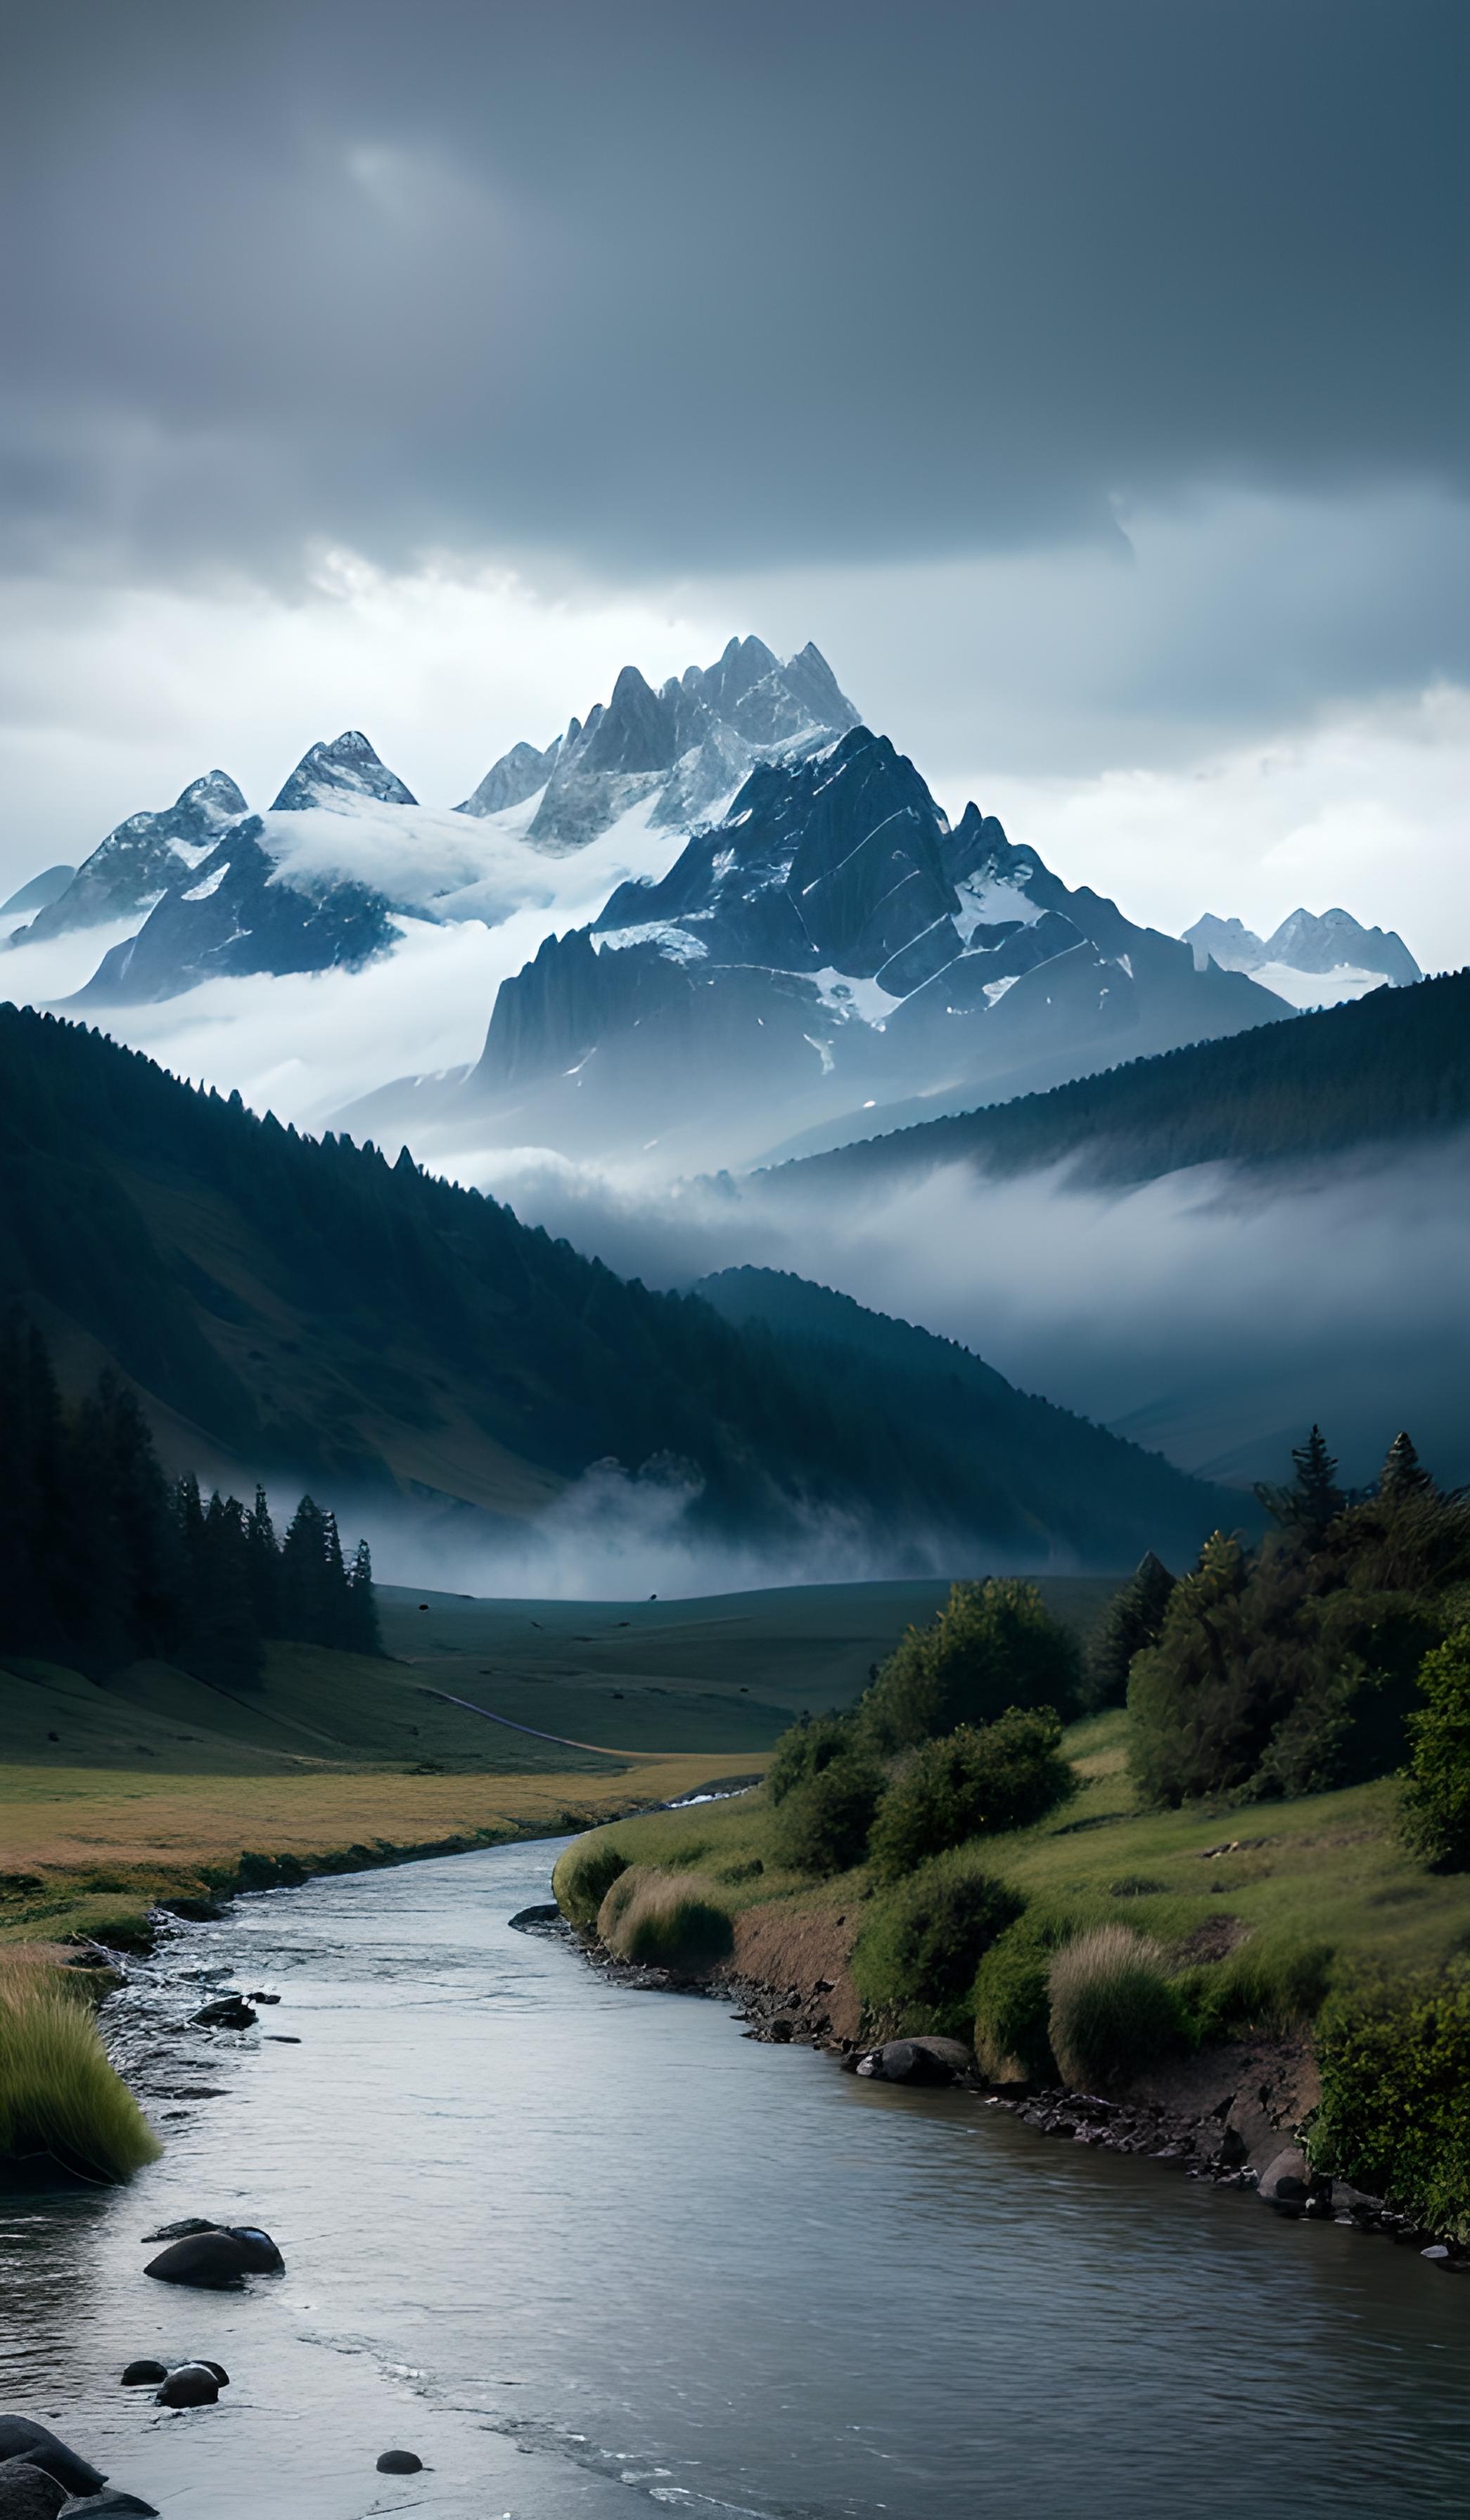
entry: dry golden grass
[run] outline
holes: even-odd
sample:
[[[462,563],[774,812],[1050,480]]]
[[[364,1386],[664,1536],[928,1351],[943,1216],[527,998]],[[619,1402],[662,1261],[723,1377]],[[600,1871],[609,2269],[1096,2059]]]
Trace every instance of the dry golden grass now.
[[[0,1885],[0,1942],[102,1930],[110,1920],[170,1895],[199,1895],[227,1883],[244,1857],[294,1858],[307,1866],[362,1849],[364,1860],[502,1836],[590,1826],[630,1810],[665,1802],[752,1768],[751,1755],[682,1752],[638,1758],[617,1776],[560,1773],[417,1777],[372,1770],[267,1777],[137,1774],[119,1770],[65,1771],[29,1766],[0,1768],[0,1844],[5,1848]]]

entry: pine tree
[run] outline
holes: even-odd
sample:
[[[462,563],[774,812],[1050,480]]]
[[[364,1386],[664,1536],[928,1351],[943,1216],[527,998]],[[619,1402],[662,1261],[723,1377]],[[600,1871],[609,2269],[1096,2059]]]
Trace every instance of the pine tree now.
[[[363,1654],[380,1655],[383,1651],[368,1542],[362,1538],[357,1544],[347,1577],[348,1629],[343,1641],[350,1649]]]
[[[326,1610],[325,1565],[326,1561],[325,1518],[308,1494],[302,1497],[282,1543],[280,1573],[282,1635],[302,1642],[321,1642]]]
[[[340,1647],[346,1643],[350,1623],[348,1581],[335,1513],[328,1509],[323,1518],[323,1553],[321,1625],[316,1642]]]
[[[1256,1496],[1277,1523],[1312,1548],[1318,1547],[1348,1500],[1337,1482],[1338,1462],[1330,1455],[1319,1426],[1313,1424],[1307,1442],[1291,1452],[1296,1477],[1291,1487],[1284,1489],[1264,1483],[1257,1484]]]
[[[1389,1448],[1378,1482],[1378,1495],[1384,1500],[1396,1502],[1414,1496],[1426,1496],[1434,1493],[1434,1481],[1419,1461],[1415,1447],[1405,1431],[1401,1430]]]
[[[1127,1582],[1113,1596],[1086,1648],[1084,1692],[1087,1704],[1098,1707],[1125,1703],[1130,1665],[1136,1652],[1157,1642],[1175,1580],[1155,1552],[1149,1551]]]
[[[264,1488],[257,1483],[254,1505],[246,1517],[246,1539],[251,1596],[256,1629],[263,1638],[281,1634],[281,1569],[279,1549]]]

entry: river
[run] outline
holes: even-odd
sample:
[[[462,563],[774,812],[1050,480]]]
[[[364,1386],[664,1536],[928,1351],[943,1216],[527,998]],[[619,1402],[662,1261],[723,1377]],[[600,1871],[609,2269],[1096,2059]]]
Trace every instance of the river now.
[[[116,2004],[166,2154],[127,2189],[69,2198],[0,2198],[4,2406],[41,2417],[175,2520],[345,2520],[402,2510],[473,2520],[581,2520],[652,2506],[778,2520],[1155,2520],[1467,2511],[1470,2506],[1470,2278],[1438,2275],[1411,2253],[1335,2227],[1282,2226],[1251,2196],[1217,2191],[1128,2159],[1045,2141],[971,2095],[905,2092],[850,2078],[814,2053],[744,2041],[720,2002],[627,1991],[601,1979],[563,1942],[509,1929],[512,1912],[546,1897],[557,1845],[540,1841],[241,1900],[221,1923],[183,1928]],[[289,2272],[238,2295],[176,2291],[144,2279],[142,2235],[190,2213],[263,2224],[284,2248]],[[170,2415],[117,2382],[132,2356],[216,2357],[233,2376],[216,2408]],[[219,1980],[281,1992],[257,2031],[231,2038],[170,2028]],[[376,2453],[400,2445],[428,2462],[421,2476],[379,2477]]]

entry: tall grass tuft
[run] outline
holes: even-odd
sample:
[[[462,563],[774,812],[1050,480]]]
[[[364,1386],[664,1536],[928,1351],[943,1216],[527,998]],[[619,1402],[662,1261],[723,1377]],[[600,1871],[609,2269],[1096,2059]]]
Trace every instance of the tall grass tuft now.
[[[1161,1945],[1117,1924],[1105,1924],[1083,1934],[1058,1951],[1049,1969],[1049,2042],[1064,2080],[1075,2088],[1116,2085],[1189,2043],[1189,2019],[1179,1994],[1168,1976]]]
[[[553,1894],[565,1916],[575,1926],[594,1925],[603,1901],[615,1880],[627,1869],[627,1858],[599,1832],[577,1840],[559,1858],[552,1876]]]
[[[599,1912],[598,1930],[603,1942],[622,1959],[693,1975],[703,1974],[728,1956],[734,1943],[730,1916],[708,1897],[709,1881],[696,1874],[677,1874],[640,1868],[615,1881]]]
[[[84,2000],[65,1993],[45,1972],[13,1963],[0,1971],[0,2160],[49,2155],[65,2169],[101,2182],[121,2182],[159,2154],[161,2146],[133,2096],[109,2062],[95,2020]]]

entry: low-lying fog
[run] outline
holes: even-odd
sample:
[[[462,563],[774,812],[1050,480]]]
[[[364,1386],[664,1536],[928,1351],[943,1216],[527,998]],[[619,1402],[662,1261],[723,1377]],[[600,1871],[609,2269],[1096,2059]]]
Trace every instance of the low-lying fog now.
[[[466,1158],[459,1171],[534,1222],[653,1286],[685,1285],[705,1273],[745,1262],[794,1271],[964,1343],[1021,1386],[1116,1427],[1194,1471],[1236,1481],[1276,1474],[1312,1420],[1319,1419],[1352,1481],[1370,1478],[1397,1429],[1406,1423],[1428,1464],[1447,1482],[1470,1480],[1470,1139],[1463,1136],[1405,1152],[1272,1175],[1203,1166],[1121,1192],[1072,1187],[1064,1169],[996,1184],[958,1164],[916,1181],[855,1187],[814,1177],[809,1195],[717,1181],[654,1192],[545,1156]]]

